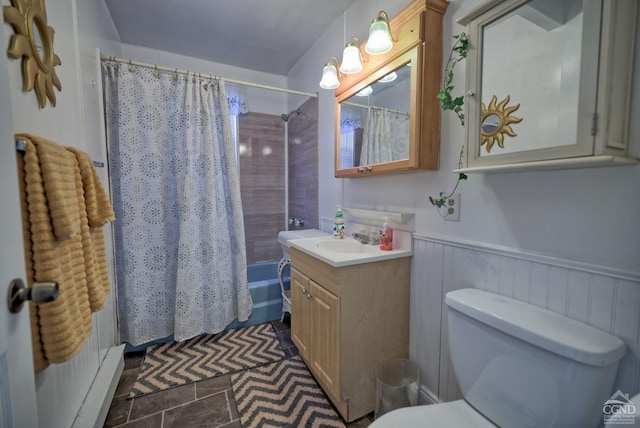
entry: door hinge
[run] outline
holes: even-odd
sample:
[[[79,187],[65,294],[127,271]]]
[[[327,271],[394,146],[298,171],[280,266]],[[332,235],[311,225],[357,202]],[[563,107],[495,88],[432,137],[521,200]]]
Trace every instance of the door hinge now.
[[[593,113],[592,117],[591,132],[591,136],[595,136],[597,133],[598,115],[597,113]]]

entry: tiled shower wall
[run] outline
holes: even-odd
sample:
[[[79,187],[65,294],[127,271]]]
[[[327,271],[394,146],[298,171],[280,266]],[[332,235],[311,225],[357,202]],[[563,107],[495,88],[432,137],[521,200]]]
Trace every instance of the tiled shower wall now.
[[[241,195],[243,205],[247,258],[249,264],[264,261],[277,260],[281,258],[282,252],[277,241],[277,233],[285,228],[285,182],[284,123],[280,116],[250,112],[238,117],[238,144],[247,148],[239,155],[240,171]]]
[[[412,268],[410,322],[410,356],[422,369],[423,400],[451,401],[462,397],[451,365],[448,342],[447,307],[443,299],[448,291],[464,288],[479,288],[530,303],[584,322],[621,338],[627,344],[627,352],[621,361],[614,389],[633,395],[640,392],[640,272],[623,271],[602,266],[528,253],[514,249],[498,248],[483,244],[456,242],[414,235],[414,252]]]
[[[289,137],[289,217],[304,218],[304,229],[319,228],[318,215],[318,102],[317,98],[311,98],[299,107],[304,114],[300,115],[291,114],[289,121],[288,129]],[[290,230],[296,229],[295,225],[289,225]]]
[[[242,149],[239,157],[241,190],[245,227],[247,258],[249,264],[263,261],[280,260],[282,253],[276,237],[278,232],[286,229],[285,208],[285,126],[281,116],[251,112],[238,117],[238,142]],[[312,98],[300,106],[302,115],[291,114],[288,122],[289,146],[289,217],[304,218],[304,228],[318,228],[318,137],[317,132],[318,102],[316,98]],[[296,225],[290,225],[288,229],[295,229]]]

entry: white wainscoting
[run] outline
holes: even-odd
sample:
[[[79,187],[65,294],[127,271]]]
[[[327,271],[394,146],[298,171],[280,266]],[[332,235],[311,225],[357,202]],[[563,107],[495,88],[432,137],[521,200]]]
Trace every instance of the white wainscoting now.
[[[450,362],[447,332],[447,310],[443,298],[448,291],[464,288],[478,288],[515,298],[568,316],[609,332],[625,341],[627,345],[627,353],[621,362],[614,388],[632,395],[640,391],[640,272],[632,272],[483,244],[454,241],[414,234],[414,253],[412,267],[410,322],[410,358],[422,368],[422,402],[433,402],[436,396],[441,402],[462,398]]]

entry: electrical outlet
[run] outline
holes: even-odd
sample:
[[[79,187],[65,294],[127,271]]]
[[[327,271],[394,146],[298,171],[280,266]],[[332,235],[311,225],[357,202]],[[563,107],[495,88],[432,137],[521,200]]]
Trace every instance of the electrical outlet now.
[[[446,199],[446,202],[443,208],[446,210],[446,215],[444,216],[444,220],[453,221],[459,221],[460,217],[460,193],[455,193],[450,197]]]

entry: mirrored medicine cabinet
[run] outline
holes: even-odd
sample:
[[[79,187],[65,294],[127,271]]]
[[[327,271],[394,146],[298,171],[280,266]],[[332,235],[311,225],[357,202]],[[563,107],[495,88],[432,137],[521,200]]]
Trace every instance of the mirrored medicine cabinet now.
[[[440,105],[436,95],[440,91],[442,58],[442,20],[447,8],[446,0],[414,0],[390,21],[390,29],[395,42],[391,51],[382,55],[372,56],[364,51],[365,41],[361,47],[364,68],[360,73],[341,76],[339,87],[335,90],[336,110],[335,177],[361,177],[426,169],[438,169]]]
[[[631,80],[637,15],[637,0],[491,0],[457,21],[467,27],[468,38],[466,99],[467,167],[456,171],[465,172],[498,172],[502,171],[559,168],[637,163],[627,156]]]

